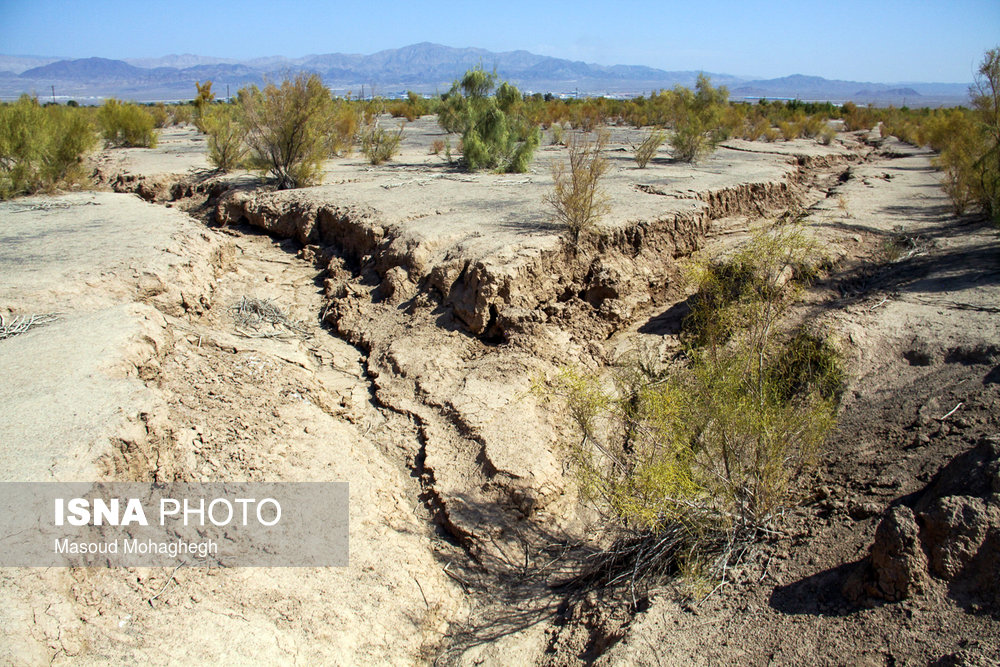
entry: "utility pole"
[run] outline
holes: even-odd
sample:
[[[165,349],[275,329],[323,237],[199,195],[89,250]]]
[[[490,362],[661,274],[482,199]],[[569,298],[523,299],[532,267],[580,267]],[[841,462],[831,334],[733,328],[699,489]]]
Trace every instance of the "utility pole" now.
[[[55,94],[54,83],[51,87],[52,91],[52,100],[54,104],[56,100],[55,98]]]

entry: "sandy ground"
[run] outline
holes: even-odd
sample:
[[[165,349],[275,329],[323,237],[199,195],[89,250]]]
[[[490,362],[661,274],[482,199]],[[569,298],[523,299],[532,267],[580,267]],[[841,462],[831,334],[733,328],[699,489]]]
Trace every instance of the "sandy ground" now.
[[[977,438],[997,433],[996,347],[999,343],[996,230],[951,217],[926,153],[889,141],[875,148],[846,133],[828,148],[807,140],[770,144],[729,141],[701,165],[680,165],[663,149],[647,170],[637,170],[628,153],[643,133],[615,128],[606,191],[616,206],[591,241],[568,249],[542,201],[564,147],[544,147],[528,175],[463,174],[427,150],[442,135],[431,117],[407,125],[402,156],[375,169],[356,156],[329,161],[322,186],[283,193],[260,191],[246,173],[220,183],[205,172],[204,143],[189,128],[171,129],[154,150],[105,151],[96,158],[103,182],[142,196],[93,192],[0,204],[0,312],[62,312],[59,320],[0,343],[0,372],[15,379],[0,390],[1,479],[246,480],[351,482],[351,566],[342,569],[128,570],[2,570],[0,660],[12,663],[62,662],[419,664],[424,662],[577,664],[598,659],[608,664],[924,664],[955,653],[977,665],[999,645],[996,615],[976,611],[941,585],[911,602],[860,607],[843,599],[840,581],[867,550],[885,505],[923,486],[935,470]],[[691,252],[718,253],[745,238],[748,229],[793,207],[806,207],[811,231],[826,244],[836,268],[808,296],[798,316],[827,322],[844,343],[854,377],[840,423],[812,484],[828,491],[789,514],[788,524],[743,579],[694,606],[666,591],[634,618],[588,600],[567,609],[558,597],[534,586],[553,540],[581,532],[584,519],[559,449],[572,432],[563,415],[531,389],[569,361],[597,368],[635,343],[673,346],[672,308],[686,296],[678,265]],[[244,295],[271,299],[305,327],[305,335],[275,340],[237,336],[229,308]],[[919,415],[943,414],[960,400],[965,406],[949,424]]]

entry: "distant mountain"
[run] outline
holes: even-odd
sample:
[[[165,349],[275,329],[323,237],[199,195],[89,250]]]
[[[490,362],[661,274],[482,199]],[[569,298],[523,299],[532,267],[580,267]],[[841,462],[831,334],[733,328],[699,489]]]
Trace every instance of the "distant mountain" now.
[[[172,54],[158,58],[123,59],[128,64],[137,67],[151,69],[166,67],[181,69],[204,65],[233,64],[239,63],[239,59],[233,59],[209,57],[190,54]]]
[[[890,88],[882,90],[877,90],[865,89],[854,93],[853,98],[865,99],[879,96],[888,97],[896,97],[911,98],[920,97],[920,93],[911,88],[902,87],[898,88]]]
[[[152,70],[132,66],[122,61],[94,57],[85,59],[59,61],[24,71],[20,75],[23,79],[46,80],[67,80],[94,83],[149,78]]]
[[[142,59],[118,60],[91,58],[72,60],[0,56],[0,70],[18,75],[0,74],[0,98],[11,99],[24,92],[45,91],[47,97],[54,87],[57,99],[74,97],[82,100],[113,96],[145,101],[193,98],[195,81],[213,81],[216,94],[233,93],[241,87],[302,70],[322,75],[325,83],[338,92],[376,89],[382,95],[398,95],[410,89],[422,92],[443,92],[470,67],[481,65],[528,91],[591,94],[642,94],[676,85],[693,86],[699,73],[694,71],[669,71],[637,65],[605,66],[535,54],[525,51],[493,52],[477,48],[455,48],[426,42],[367,55],[334,53],[291,58],[272,56],[243,61],[187,54]],[[750,81],[722,73],[708,73],[716,85],[728,85],[733,98],[783,97],[818,100],[898,103],[901,98],[920,98],[920,104],[957,104],[967,99],[966,84],[888,84],[829,80],[800,74],[775,79]]]
[[[905,86],[895,84],[832,80],[819,77],[796,74],[790,76],[767,80],[748,81],[731,89],[731,95],[735,98],[754,99],[764,97],[841,102],[850,100],[859,103],[886,103],[899,104],[906,101],[921,105],[956,104],[967,100],[967,84],[940,84],[928,83]]]

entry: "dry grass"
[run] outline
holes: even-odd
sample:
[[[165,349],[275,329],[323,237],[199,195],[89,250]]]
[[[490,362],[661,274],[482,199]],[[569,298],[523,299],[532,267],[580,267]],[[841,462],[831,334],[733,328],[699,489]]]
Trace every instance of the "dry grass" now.
[[[292,320],[273,302],[269,300],[243,296],[239,302],[230,308],[235,324],[236,334],[250,338],[278,338],[300,336],[306,332],[303,323]]]

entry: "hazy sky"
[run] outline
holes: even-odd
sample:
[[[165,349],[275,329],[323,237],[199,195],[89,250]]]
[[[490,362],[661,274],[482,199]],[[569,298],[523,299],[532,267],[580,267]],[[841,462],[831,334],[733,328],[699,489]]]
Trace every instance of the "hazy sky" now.
[[[700,70],[771,78],[797,73],[852,80],[885,82],[908,81],[968,82],[985,50],[1000,45],[1000,0],[902,1],[805,0],[781,2],[691,0],[676,2],[614,0],[454,2],[353,0],[349,2],[242,0],[238,2],[171,0],[0,0],[0,54],[121,58],[185,53],[234,58],[340,52],[367,54],[427,40],[455,47],[475,46],[495,51],[521,50],[601,64],[639,64],[670,70]]]

